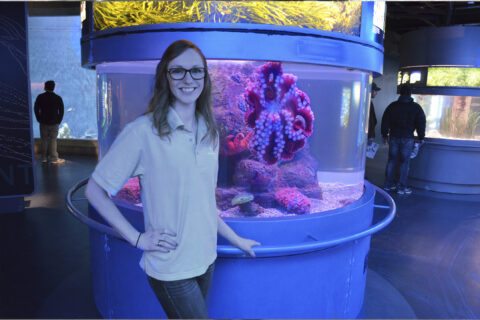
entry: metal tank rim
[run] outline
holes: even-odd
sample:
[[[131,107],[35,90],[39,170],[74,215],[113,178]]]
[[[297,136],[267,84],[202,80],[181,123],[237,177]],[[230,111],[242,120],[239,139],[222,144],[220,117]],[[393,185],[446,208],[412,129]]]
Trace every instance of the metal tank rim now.
[[[94,31],[92,23],[93,13],[87,10],[87,21],[81,41],[82,53],[82,66],[93,69],[98,64],[106,62],[153,60],[159,60],[163,52],[169,44],[176,40],[185,39],[193,42],[201,48],[207,59],[254,60],[296,62],[342,67],[381,74],[383,70],[383,42],[373,30],[374,3],[364,2],[362,7],[359,30],[359,34],[346,34],[339,32],[298,27],[251,23],[213,23],[195,22],[151,24],[130,26]],[[257,44],[262,43],[261,49]]]
[[[383,229],[395,218],[396,206],[390,195],[380,188],[365,180],[365,191],[361,198],[347,206],[326,212],[308,215],[306,219],[310,216],[315,215],[334,215],[356,210],[367,204],[371,203],[377,191],[386,201],[388,206],[378,205],[374,205],[375,208],[384,209],[388,209],[386,216],[378,222],[364,230],[348,235],[326,240],[289,244],[255,247],[254,251],[257,257],[267,257],[288,255],[306,253],[332,247],[369,236]],[[73,198],[73,194],[88,182],[88,177],[70,188],[66,195],[66,205],[69,212],[77,219],[91,228],[124,241],[125,241],[114,229],[104,224],[90,218],[82,213],[74,206],[73,201],[77,201],[86,200],[86,198]],[[242,251],[230,245],[217,245],[217,252],[220,257],[235,257],[239,258],[246,257]],[[298,217],[282,217],[280,218],[268,218],[268,221],[290,221]],[[235,219],[247,223],[248,221],[244,219],[256,220],[260,222],[258,218]],[[136,211],[141,211],[140,207],[136,207]],[[229,222],[228,217],[224,221]]]
[[[460,150],[458,151],[476,152],[480,152],[480,141],[476,140],[451,139],[445,138],[440,138],[426,137],[425,142],[438,148],[446,147],[446,148],[450,149],[452,148]]]

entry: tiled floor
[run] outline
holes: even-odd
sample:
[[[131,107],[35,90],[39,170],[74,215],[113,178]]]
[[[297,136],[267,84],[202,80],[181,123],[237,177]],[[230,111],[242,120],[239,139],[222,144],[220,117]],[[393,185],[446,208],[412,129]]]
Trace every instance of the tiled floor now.
[[[480,197],[452,196],[423,191],[414,190],[414,194],[407,196],[393,196],[398,206],[398,214],[390,226],[373,237],[369,260],[368,280],[365,298],[365,317],[373,318],[480,318]],[[36,162],[37,191],[33,196],[25,198],[31,202],[23,213],[0,214],[0,318],[100,318],[94,302],[91,283],[88,232],[87,227],[72,217],[65,209],[65,194],[70,187],[90,174],[96,162],[93,157],[67,157],[67,163],[60,166],[46,166]],[[370,170],[367,174],[372,183],[381,184],[383,179],[381,170]]]

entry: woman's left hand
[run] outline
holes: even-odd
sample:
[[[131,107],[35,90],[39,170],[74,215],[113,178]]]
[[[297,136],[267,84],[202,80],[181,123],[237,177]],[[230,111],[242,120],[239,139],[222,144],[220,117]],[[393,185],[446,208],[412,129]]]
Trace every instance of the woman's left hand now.
[[[251,256],[251,257],[255,257],[255,254],[252,248],[253,246],[257,246],[261,245],[260,243],[254,240],[250,239],[242,238],[243,237],[238,237],[232,244],[236,247],[242,250]]]

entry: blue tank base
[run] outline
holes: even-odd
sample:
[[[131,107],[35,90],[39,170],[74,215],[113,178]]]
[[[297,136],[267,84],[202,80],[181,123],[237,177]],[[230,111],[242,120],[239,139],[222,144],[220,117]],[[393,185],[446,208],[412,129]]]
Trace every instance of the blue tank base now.
[[[366,267],[370,236],[341,246],[303,254],[271,258],[217,258],[214,275],[207,302],[210,318],[357,318],[362,307],[366,282]],[[128,243],[95,231],[91,231],[91,244],[96,243],[101,245],[91,245],[93,290],[96,304],[101,315],[105,318],[167,318],[148,283],[146,276],[138,264],[141,254],[140,250],[131,247]]]
[[[366,268],[364,269],[370,243],[370,237],[332,248],[298,255],[284,256],[272,258],[238,259],[218,258],[213,281],[208,301],[210,316],[214,318],[282,318],[286,319],[311,318],[355,318],[359,314],[363,301],[366,282]]]
[[[416,188],[445,193],[459,194],[480,195],[480,172],[477,168],[477,165],[480,161],[480,141],[446,139],[432,138],[425,138],[426,143],[421,148],[417,157],[411,160],[410,165],[409,184]]]
[[[371,234],[387,225],[394,218],[394,205],[387,222],[380,226],[371,226],[374,206],[373,202],[375,195],[374,187],[366,181],[364,195],[354,203],[328,213],[282,219],[238,219],[226,220],[229,225],[239,233],[259,240],[263,245],[255,249],[258,258],[249,258],[237,249],[223,244],[219,238],[218,255],[212,284],[207,301],[210,317],[215,318],[355,318],[360,316],[363,305]],[[150,287],[145,274],[138,265],[142,252],[124,241],[101,230],[90,228],[90,240],[93,288],[96,306],[104,318],[165,318],[165,314]],[[128,220],[139,230],[143,230],[143,216],[141,208],[127,205],[118,207]],[[104,222],[93,208],[89,207],[89,219]],[[295,239],[301,239],[300,243],[291,242]],[[267,230],[275,230],[269,236]]]
[[[366,306],[365,301],[362,305],[362,306],[359,313],[356,318],[357,319],[366,319],[367,315],[366,317]]]

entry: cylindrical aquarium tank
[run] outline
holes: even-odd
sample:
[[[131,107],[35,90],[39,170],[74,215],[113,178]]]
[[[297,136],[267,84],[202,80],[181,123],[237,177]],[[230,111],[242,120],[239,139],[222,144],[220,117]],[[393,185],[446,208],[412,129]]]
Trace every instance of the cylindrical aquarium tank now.
[[[429,190],[461,194],[480,194],[480,174],[476,167],[480,160],[480,60],[478,60],[478,48],[480,44],[480,27],[444,27],[442,28],[428,28],[406,34],[402,39],[400,63],[401,68],[398,77],[398,84],[410,83],[412,88],[414,100],[423,107],[426,117],[426,142],[421,148],[417,157],[412,159],[409,180],[411,185]]]
[[[363,194],[364,184],[366,112],[370,74],[364,71],[308,64],[236,60],[208,60],[208,67],[213,86],[213,109],[220,137],[220,158],[217,197],[221,217],[282,217],[291,215],[316,213],[343,207],[357,200]],[[97,65],[100,133],[99,145],[100,157],[104,155],[116,137],[126,124],[143,114],[151,96],[157,61],[137,61],[105,63]],[[121,202],[141,205],[138,179],[134,178],[115,196]],[[250,102],[269,92],[262,87],[263,71],[274,77],[272,83],[283,82],[286,88],[273,84],[277,98],[257,104]],[[240,195],[254,198],[248,206],[256,209],[245,211],[237,205],[232,205],[233,198]],[[278,135],[267,127],[282,124]],[[336,109],[328,106],[341,106]]]
[[[391,221],[393,209],[381,225],[372,226],[374,187],[364,180],[366,130],[372,73],[382,73],[384,4],[371,2],[205,1],[113,2],[87,3],[82,42],[82,60],[85,67],[95,67],[97,71],[99,142],[100,157],[104,156],[115,138],[126,124],[145,112],[152,92],[156,64],[167,46],[175,40],[186,39],[198,45],[206,56],[213,87],[213,109],[220,137],[219,173],[216,193],[218,214],[239,234],[259,241],[263,244],[255,249],[257,259],[251,259],[219,237],[216,268],[208,303],[210,317],[215,318],[351,318],[359,316],[363,303],[370,236]],[[92,275],[96,305],[104,317],[125,318],[158,318],[164,315],[138,264],[141,252],[107,233],[91,229]],[[144,230],[139,181],[134,176],[114,198],[121,211],[137,229]],[[89,208],[90,218],[102,220],[93,208]]]

